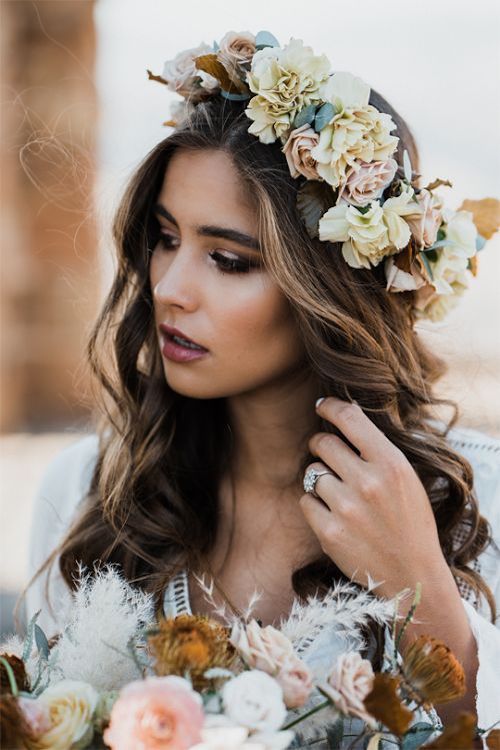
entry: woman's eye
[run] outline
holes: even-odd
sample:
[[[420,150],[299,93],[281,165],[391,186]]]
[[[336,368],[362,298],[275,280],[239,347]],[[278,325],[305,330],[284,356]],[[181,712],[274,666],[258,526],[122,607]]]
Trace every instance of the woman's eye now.
[[[216,251],[212,251],[209,256],[214,259],[219,269],[223,273],[248,273],[251,268],[258,267],[258,264],[253,263],[249,260],[236,259],[227,257]],[[166,250],[175,247],[176,238],[170,234],[159,232],[153,242],[151,249],[154,249],[157,245]]]

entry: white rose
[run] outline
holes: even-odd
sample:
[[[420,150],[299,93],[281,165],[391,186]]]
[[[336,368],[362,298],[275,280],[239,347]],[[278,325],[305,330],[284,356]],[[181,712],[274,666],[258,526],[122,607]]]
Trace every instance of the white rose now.
[[[238,725],[242,725],[251,729],[266,732],[273,732],[281,726],[286,717],[287,711],[283,699],[283,691],[279,684],[268,674],[259,670],[251,670],[242,673],[233,679],[226,682],[222,690],[222,699],[226,715]]]
[[[185,50],[179,53],[171,60],[165,61],[163,69],[162,76],[168,83],[168,88],[176,92],[185,97],[195,99],[200,93],[200,88],[210,91],[219,87],[219,82],[212,76],[203,71],[197,69],[194,62],[195,57],[207,54],[212,54],[213,50],[209,45],[202,43],[198,47]]]
[[[86,748],[92,740],[93,734],[93,715],[98,702],[99,696],[96,690],[89,684],[81,681],[63,680],[50,686],[36,699],[47,707],[51,720],[51,728],[29,745],[30,750],[68,750],[68,748]]]
[[[468,211],[452,212],[448,209],[447,218],[447,223],[442,227],[448,240],[454,243],[437,249],[437,259],[430,262],[433,277],[432,282],[438,294],[453,294],[453,282],[468,268],[469,259],[476,254],[476,245],[477,229],[472,219],[472,213]]]
[[[268,732],[250,732],[249,728],[235,725],[233,721],[226,716],[218,714],[207,714],[204,726],[201,731],[202,741],[191,748],[191,750],[242,750],[248,748],[248,750],[285,750],[293,740],[295,735],[292,730]]]
[[[444,294],[437,293],[432,285],[425,286],[417,291],[415,307],[417,312],[418,317],[428,319],[434,322],[439,322],[447,315],[449,311],[457,305],[460,297],[468,287],[468,278],[466,272],[462,272],[449,279],[449,292]]]

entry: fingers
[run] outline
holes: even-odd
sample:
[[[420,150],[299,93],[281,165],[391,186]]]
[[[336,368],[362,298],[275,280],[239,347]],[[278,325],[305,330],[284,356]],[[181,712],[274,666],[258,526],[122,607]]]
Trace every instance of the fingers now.
[[[331,396],[326,398],[318,405],[317,412],[320,416],[337,426],[346,437],[360,452],[362,458],[366,461],[380,461],[399,449],[382,433],[357,404],[346,402]],[[313,442],[316,436],[312,437]]]
[[[330,433],[323,432],[317,433],[309,440],[309,447],[312,453],[317,456],[344,481],[355,478],[363,469],[365,462],[350,449],[342,439],[337,436]]]

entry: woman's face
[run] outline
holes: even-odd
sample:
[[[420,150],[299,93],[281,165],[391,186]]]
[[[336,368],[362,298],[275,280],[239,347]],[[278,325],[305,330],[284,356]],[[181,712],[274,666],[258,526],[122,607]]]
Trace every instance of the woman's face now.
[[[209,350],[200,358],[179,362],[162,354],[166,380],[173,390],[193,398],[212,398],[236,395],[270,385],[285,378],[303,357],[303,348],[298,336],[287,300],[260,263],[260,251],[245,244],[244,235],[256,244],[258,215],[245,194],[230,156],[219,150],[192,151],[177,150],[169,162],[156,206],[153,224],[157,225],[160,238],[152,250],[150,265],[150,280],[159,347],[162,351],[167,336],[158,327],[162,324],[177,328],[188,338]],[[234,236],[224,235],[223,230],[233,230]]]

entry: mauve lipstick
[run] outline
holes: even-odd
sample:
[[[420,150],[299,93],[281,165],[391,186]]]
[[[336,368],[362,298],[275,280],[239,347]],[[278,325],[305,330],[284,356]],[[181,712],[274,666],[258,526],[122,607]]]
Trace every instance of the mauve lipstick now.
[[[161,337],[162,341],[162,354],[168,359],[178,362],[186,362],[201,358],[207,354],[208,350],[204,347],[200,349],[191,348],[183,345],[173,340],[173,335],[175,335],[197,344],[197,343],[185,335],[178,329],[168,326],[164,324],[160,324]]]

